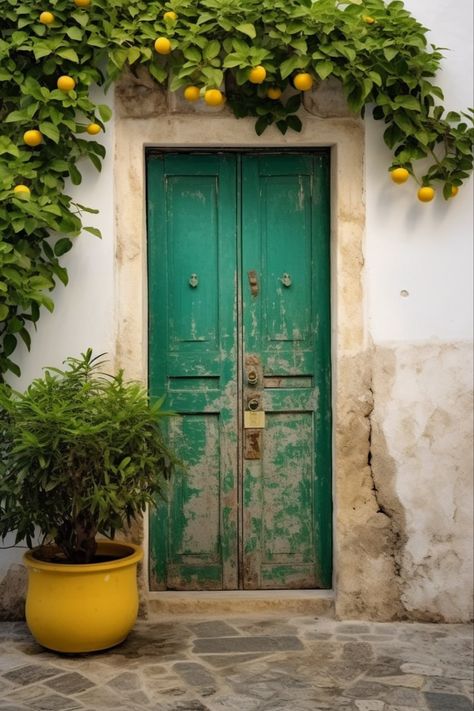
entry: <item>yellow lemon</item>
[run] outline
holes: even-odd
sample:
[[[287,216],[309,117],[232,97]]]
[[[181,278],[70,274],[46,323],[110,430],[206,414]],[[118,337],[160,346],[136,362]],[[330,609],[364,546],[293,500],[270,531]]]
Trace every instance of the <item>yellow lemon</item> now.
[[[301,91],[307,91],[311,89],[313,85],[313,79],[310,74],[305,72],[301,72],[296,75],[293,80],[293,85],[294,83],[295,88]]]
[[[164,55],[170,54],[171,50],[171,43],[169,39],[165,37],[160,37],[156,39],[154,46],[157,53]]]
[[[74,4],[78,7],[86,7],[90,6],[91,2],[91,0],[74,0]]]
[[[55,18],[53,14],[54,13],[48,12],[50,11],[45,11],[40,14],[39,21],[41,24],[48,25],[53,23]]]
[[[23,184],[18,184],[13,188],[13,192],[16,193],[21,193],[25,195],[25,196],[29,196],[31,192],[28,186],[27,186]]]
[[[455,197],[458,193],[459,191],[459,187],[453,185],[451,189],[451,197]]]
[[[373,24],[375,23],[375,19],[373,17],[369,16],[363,16],[362,18],[365,23],[369,24]]]
[[[184,93],[184,98],[188,101],[193,102],[199,100],[200,96],[200,91],[199,87],[190,85],[185,88]]]
[[[173,11],[166,11],[163,16],[164,20],[173,21],[177,20],[177,14]]]
[[[220,90],[216,89],[209,89],[205,91],[204,99],[207,105],[212,106],[218,106],[222,104],[224,100],[223,94]]]
[[[96,123],[90,123],[86,128],[87,133],[90,135],[97,135],[102,130],[100,125]]]
[[[273,100],[278,100],[282,96],[282,92],[280,88],[276,87],[269,87],[266,93],[267,97]]]
[[[23,139],[26,144],[31,147],[38,146],[42,141],[42,133],[38,130],[34,129],[26,131],[23,135]]]
[[[435,191],[432,187],[428,186],[424,186],[419,189],[417,194],[418,198],[421,202],[428,202],[432,201],[435,196]]]
[[[74,89],[76,85],[75,80],[71,77],[67,75],[63,75],[58,78],[57,83],[57,88],[64,92],[68,92]]]
[[[408,170],[402,167],[398,167],[390,171],[391,178],[394,183],[400,184],[404,183],[408,180],[409,176]]]
[[[267,73],[265,69],[262,65],[257,65],[250,70],[249,75],[249,82],[256,84],[262,84],[265,79]]]

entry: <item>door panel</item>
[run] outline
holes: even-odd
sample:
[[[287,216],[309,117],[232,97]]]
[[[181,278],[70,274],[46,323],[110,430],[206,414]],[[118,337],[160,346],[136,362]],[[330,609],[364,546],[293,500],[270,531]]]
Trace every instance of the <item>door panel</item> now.
[[[174,476],[168,504],[160,503],[151,518],[151,589],[220,589],[309,588],[330,586],[331,565],[329,279],[329,235],[328,156],[324,154],[252,154],[239,156],[235,154],[152,156],[148,163],[150,392],[153,397],[167,392],[167,406],[182,415],[170,421],[168,437],[185,465]]]
[[[261,288],[256,296],[246,284],[243,290],[243,339],[244,359],[258,363],[260,376],[258,382],[245,388],[244,405],[256,399],[265,413],[265,427],[259,434],[260,458],[244,459],[243,475],[244,501],[243,532],[244,587],[250,589],[275,588],[313,588],[328,585],[328,565],[318,540],[320,509],[328,505],[328,491],[317,484],[327,480],[329,433],[321,419],[321,408],[328,407],[329,349],[322,363],[316,358],[322,339],[327,348],[329,317],[328,196],[323,190],[326,162],[322,156],[253,156],[243,157],[242,230],[243,272],[255,271]],[[324,437],[324,447],[318,451]]]
[[[150,158],[148,166],[149,261],[149,291],[150,393],[153,398],[167,392],[167,408],[181,414],[169,423],[169,440],[183,463],[174,477],[168,505],[160,501],[151,522],[152,589],[231,589],[237,587],[237,449],[236,376],[237,360],[235,310],[236,256],[236,172],[234,159],[221,156],[166,155]]]

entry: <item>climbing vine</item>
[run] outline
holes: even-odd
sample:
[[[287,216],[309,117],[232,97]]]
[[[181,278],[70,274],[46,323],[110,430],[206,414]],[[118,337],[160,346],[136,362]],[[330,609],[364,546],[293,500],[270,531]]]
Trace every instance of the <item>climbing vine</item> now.
[[[237,117],[254,116],[258,135],[273,123],[282,133],[301,130],[302,115],[298,113],[304,92],[317,88],[318,83],[332,76],[341,82],[350,108],[363,116],[367,106],[385,125],[384,140],[393,153],[392,180],[403,183],[411,174],[419,184],[418,199],[431,201],[439,184],[446,199],[453,197],[472,171],[472,112],[445,112],[442,90],[433,83],[442,55],[438,48],[428,45],[425,28],[412,17],[401,1],[361,0],[175,0],[162,2],[139,0],[0,0],[2,23],[0,46],[0,380],[7,371],[21,374],[12,356],[21,338],[29,349],[31,326],[39,320],[41,308],[54,309],[49,294],[58,280],[67,285],[68,275],[60,260],[83,229],[100,237],[95,227],[83,226],[84,213],[96,212],[77,203],[65,192],[66,182],[81,183],[80,162],[85,157],[99,170],[106,151],[96,137],[110,117],[109,107],[94,102],[89,94],[94,84],[108,88],[127,66],[132,72],[143,63],[157,82],[182,93],[187,101],[201,101],[216,106],[226,101]]]

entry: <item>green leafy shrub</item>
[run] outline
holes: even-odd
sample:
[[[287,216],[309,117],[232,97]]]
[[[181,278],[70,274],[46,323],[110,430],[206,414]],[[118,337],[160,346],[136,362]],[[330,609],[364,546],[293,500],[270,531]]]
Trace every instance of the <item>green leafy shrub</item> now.
[[[76,7],[73,0],[44,0],[43,6],[18,0],[0,0],[2,23],[0,46],[0,303],[0,379],[8,370],[19,375],[19,368],[11,358],[20,338],[30,347],[29,322],[37,323],[42,306],[52,311],[53,303],[49,295],[58,279],[65,285],[69,276],[59,260],[83,228],[97,235],[97,229],[82,226],[81,214],[86,210],[64,192],[66,178],[80,184],[79,160],[87,158],[99,169],[105,152],[101,144],[86,134],[91,122],[103,130],[111,110],[90,100],[90,87],[96,85],[109,86],[124,69],[145,65],[156,81],[175,91],[196,85],[203,95],[206,89],[224,87],[228,104],[237,117],[254,116],[258,134],[274,123],[281,132],[301,130],[303,116],[298,114],[302,93],[271,100],[267,95],[268,88],[286,89],[300,70],[309,73],[316,83],[332,76],[340,81],[352,111],[363,114],[369,105],[375,119],[385,122],[384,140],[393,153],[392,167],[403,166],[415,177],[417,163],[424,167],[417,181],[424,186],[440,182],[445,199],[450,198],[472,171],[472,114],[444,110],[442,90],[433,82],[442,57],[438,48],[428,45],[425,28],[411,16],[400,0],[231,0],[171,0],[164,2],[141,0],[91,0],[89,7]],[[22,135],[28,130],[40,130],[44,140],[36,147],[25,146]],[[264,84],[249,83],[249,71],[259,64],[267,70]],[[153,47],[158,36],[171,40],[171,53],[162,56]],[[59,75],[73,76],[75,88],[65,92],[56,87]],[[53,12],[53,21],[48,25],[40,21],[41,10]],[[30,192],[14,193],[16,185],[25,185]],[[165,11],[175,11],[176,19],[164,17]]]
[[[70,563],[87,563],[93,559],[96,548],[96,534],[111,537],[163,493],[175,458],[164,443],[159,422],[163,415],[161,401],[149,405],[147,394],[141,384],[125,382],[121,371],[115,376],[102,373],[103,362],[89,350],[79,359],[69,358],[65,370],[48,368],[43,378],[35,380],[24,393],[3,394],[0,398],[0,537],[16,530],[16,542],[23,540],[31,547],[37,530],[44,536],[44,542],[54,542]]]

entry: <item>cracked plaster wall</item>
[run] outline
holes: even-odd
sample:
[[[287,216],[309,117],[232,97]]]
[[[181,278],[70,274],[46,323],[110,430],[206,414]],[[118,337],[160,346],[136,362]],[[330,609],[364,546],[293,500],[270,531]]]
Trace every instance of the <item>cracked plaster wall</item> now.
[[[454,622],[472,619],[473,548],[472,543],[473,500],[472,483],[473,455],[472,346],[468,343],[422,343],[418,344],[394,344],[375,348],[373,374],[374,408],[372,415],[372,471],[381,507],[386,511],[394,534],[393,550],[397,582],[403,615],[411,619]]]

